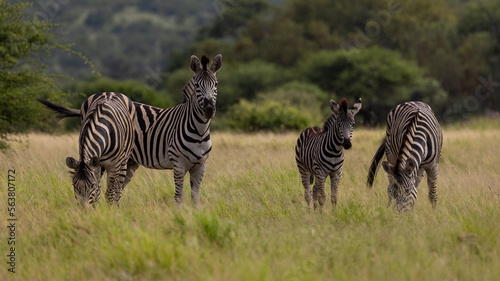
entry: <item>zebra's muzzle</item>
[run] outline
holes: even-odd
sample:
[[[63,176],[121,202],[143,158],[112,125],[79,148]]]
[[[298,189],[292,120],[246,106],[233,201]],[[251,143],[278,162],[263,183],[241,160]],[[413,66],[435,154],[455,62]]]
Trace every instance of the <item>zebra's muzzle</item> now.
[[[351,140],[349,139],[344,139],[343,145],[344,149],[348,150],[349,149],[352,147]]]
[[[205,98],[204,101],[203,112],[204,110],[204,117],[208,119],[212,118],[214,115],[216,110],[215,105],[215,103],[210,99]]]

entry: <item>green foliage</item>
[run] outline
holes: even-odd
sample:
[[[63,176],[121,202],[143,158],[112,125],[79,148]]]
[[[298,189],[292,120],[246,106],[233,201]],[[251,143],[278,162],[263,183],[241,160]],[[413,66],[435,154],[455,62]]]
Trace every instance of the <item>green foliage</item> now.
[[[302,113],[308,116],[312,122],[312,123],[317,124],[321,123],[325,118],[331,114],[328,104],[330,99],[337,99],[337,97],[332,96],[330,97],[316,85],[303,82],[293,81],[281,86],[275,90],[258,94],[257,100],[268,99],[287,104],[297,109]]]
[[[53,6],[50,2],[38,1],[33,7],[33,11],[63,24],[60,29],[67,41],[76,43],[75,49],[83,53],[95,62],[97,68],[105,76],[120,80],[133,79],[140,79],[146,75],[148,67],[153,69],[157,67],[166,68],[170,66],[171,61],[166,56],[174,50],[184,49],[195,40],[199,28],[216,16],[215,1],[181,0],[164,1],[158,0],[144,1],[115,0],[103,2],[92,0],[81,0],[77,1],[56,1]],[[52,71],[59,73],[69,73],[74,77],[84,79],[89,73],[82,66],[81,62],[69,59],[63,54],[58,53],[48,63]]]
[[[22,133],[30,129],[51,127],[46,124],[47,120],[45,112],[35,98],[48,98],[55,101],[60,101],[65,96],[54,84],[55,77],[46,74],[46,67],[41,63],[42,59],[50,54],[52,50],[57,49],[71,52],[68,45],[61,44],[59,40],[55,38],[52,32],[55,27],[51,22],[29,15],[26,11],[31,4],[1,0],[0,5],[0,141],[6,138],[8,134]]]
[[[218,90],[219,93],[217,103],[217,107],[224,111],[231,105],[244,98],[250,100],[256,97],[258,93],[271,90],[279,86],[290,79],[287,71],[281,67],[272,64],[256,60],[251,62],[239,64],[235,66],[231,65],[223,66],[222,70],[217,75],[219,83]]]
[[[168,75],[166,80],[164,80],[165,85],[164,87],[169,96],[177,104],[183,101],[183,94],[182,90],[186,84],[193,76],[193,72],[189,68],[187,62],[184,67],[173,72]]]
[[[263,130],[277,132],[281,132],[289,130],[299,130],[303,129],[309,125],[311,121],[307,114],[300,112],[297,108],[290,106],[288,102],[284,101],[279,102],[271,99],[265,98],[253,103],[246,100],[241,100],[236,104],[232,106],[226,116],[226,118],[231,118],[228,122],[229,127],[235,129],[248,132],[253,132]]]
[[[313,54],[299,67],[303,77],[307,81],[319,85],[324,91],[333,92],[340,97],[345,97],[351,100],[361,97],[363,101],[363,110],[361,114],[366,124],[375,123],[380,120],[384,120],[388,111],[398,103],[409,100],[416,99],[430,102],[431,106],[443,101],[446,97],[446,93],[440,88],[438,83],[431,78],[424,78],[423,71],[414,63],[404,60],[400,53],[377,47],[372,47],[359,50],[324,51]]]

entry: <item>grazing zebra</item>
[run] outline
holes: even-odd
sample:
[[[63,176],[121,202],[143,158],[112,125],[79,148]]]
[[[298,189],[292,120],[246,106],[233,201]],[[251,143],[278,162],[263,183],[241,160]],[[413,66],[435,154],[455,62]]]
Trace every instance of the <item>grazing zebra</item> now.
[[[443,140],[441,128],[429,105],[421,102],[405,102],[392,109],[387,118],[387,126],[386,135],[383,142],[378,149],[371,163],[368,176],[368,187],[372,186],[378,165],[385,152],[388,161],[383,161],[382,166],[387,173],[389,181],[388,192],[388,207],[393,197],[396,201],[397,208],[402,211],[412,209],[417,199],[417,187],[426,171],[429,191],[429,200],[434,208],[437,201],[437,193],[436,188],[438,173],[438,168]]]
[[[314,208],[317,208],[317,203],[322,207],[326,199],[324,188],[324,184],[328,176],[330,176],[331,182],[331,198],[332,206],[335,207],[337,203],[337,193],[338,187],[342,174],[342,166],[344,159],[343,148],[348,149],[352,148],[351,141],[354,123],[354,117],[361,107],[361,98],[350,108],[346,99],[342,99],[339,106],[334,100],[330,101],[331,116],[326,120],[322,128],[316,126],[305,129],[300,135],[295,148],[296,156],[296,162],[301,176],[301,180],[305,190],[305,198],[309,208],[311,204],[311,199],[314,199]],[[316,181],[311,194],[310,184],[313,184],[314,177]]]
[[[191,195],[194,206],[198,205],[201,182],[205,171],[205,163],[212,148],[210,136],[210,129],[211,119],[215,114],[216,109],[217,87],[216,72],[222,67],[222,55],[216,55],[210,67],[208,67],[209,57],[201,56],[201,61],[195,55],[191,56],[190,68],[194,74],[192,78],[183,88],[183,102],[172,108],[164,109],[144,104],[133,102],[136,118],[134,122],[135,136],[135,141],[130,158],[128,159],[126,174],[121,191],[129,183],[137,169],[141,165],[149,168],[160,169],[174,169],[175,199],[177,206],[183,202],[183,185],[185,173],[190,172]],[[82,111],[62,107],[58,110],[60,118],[76,116],[83,116],[85,110],[82,104]]]
[[[76,199],[83,206],[91,205],[99,201],[100,193],[100,179],[105,169],[107,173],[107,182],[106,199],[109,204],[116,203],[119,207],[122,191],[122,183],[125,178],[128,160],[132,151],[135,138],[134,129],[135,115],[135,108],[131,100],[124,95],[112,92],[95,94],[86,99],[82,105],[81,113],[77,110],[64,108],[42,99],[38,100],[48,107],[58,112],[60,117],[73,116],[81,116],[82,122],[79,139],[79,161],[71,157],[66,157],[66,163],[69,168],[74,169],[72,180]]]

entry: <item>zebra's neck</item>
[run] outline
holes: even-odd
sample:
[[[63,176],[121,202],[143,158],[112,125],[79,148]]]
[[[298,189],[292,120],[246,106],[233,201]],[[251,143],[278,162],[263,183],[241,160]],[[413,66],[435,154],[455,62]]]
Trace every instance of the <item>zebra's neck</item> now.
[[[194,77],[184,86],[183,91],[184,98],[183,102],[186,103],[188,108],[189,108],[189,112],[187,120],[189,127],[188,127],[191,131],[195,130],[199,136],[204,136],[209,134],[211,119],[205,118],[203,114],[203,110],[199,104],[195,92]]]
[[[96,156],[100,157],[103,153],[102,149],[104,148],[99,145],[93,145],[97,140],[91,131],[92,125],[93,120],[87,120],[90,122],[84,123],[83,129],[80,134],[80,141],[79,139],[80,147],[80,161],[87,163],[92,157]],[[93,115],[97,115],[96,111]],[[102,141],[102,138],[99,139]]]
[[[418,127],[419,109],[414,114],[410,120],[409,124],[403,132],[401,140],[401,146],[398,152],[395,166],[396,170],[403,170],[409,158],[412,158],[415,162],[419,166],[422,160],[424,154],[425,144],[425,135]]]
[[[336,118],[332,115],[329,120],[327,120],[330,126],[326,132],[326,140],[329,145],[329,149],[330,151],[341,152],[343,151],[343,141],[340,136],[341,136],[341,126],[339,126],[339,123],[338,118]]]
[[[187,82],[183,88],[183,99],[182,103],[185,103],[193,99],[193,95],[195,91],[194,79],[192,78],[191,80]]]

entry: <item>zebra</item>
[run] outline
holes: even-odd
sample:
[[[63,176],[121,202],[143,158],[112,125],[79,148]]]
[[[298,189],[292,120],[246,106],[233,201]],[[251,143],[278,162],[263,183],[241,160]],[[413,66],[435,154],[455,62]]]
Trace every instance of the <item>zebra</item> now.
[[[369,169],[367,185],[372,187],[378,164],[386,152],[387,161],[382,161],[382,166],[388,176],[389,183],[388,190],[388,207],[391,207],[392,199],[396,199],[396,208],[401,211],[412,209],[417,199],[417,188],[426,171],[429,192],[428,197],[434,209],[437,202],[437,191],[438,165],[440,160],[443,138],[441,127],[430,106],[422,102],[410,101],[398,105],[389,112],[387,120],[386,136],[374,156]]]
[[[217,54],[212,63],[208,68],[209,58],[204,55],[200,59],[193,55],[190,59],[190,68],[194,75],[183,88],[183,101],[175,107],[164,109],[142,103],[132,102],[135,109],[134,130],[135,142],[130,156],[127,163],[127,168],[121,190],[130,182],[135,172],[141,165],[148,168],[159,169],[174,169],[175,201],[177,206],[181,205],[184,193],[183,189],[185,173],[189,172],[193,205],[197,207],[199,203],[200,186],[205,170],[205,163],[212,148],[210,133],[211,120],[216,111],[217,89],[218,83],[216,74],[222,66],[222,54]],[[63,108],[58,111],[60,118],[78,116],[82,116],[84,109],[82,105],[82,110]]]
[[[79,138],[79,161],[71,157],[66,157],[66,165],[73,170],[72,182],[76,199],[81,206],[86,207],[98,202],[100,197],[100,180],[105,170],[107,174],[106,200],[110,205],[115,204],[119,206],[122,193],[122,186],[127,170],[127,162],[130,157],[135,139],[134,124],[136,118],[135,109],[131,100],[123,94],[107,92],[95,94],[86,99],[82,105],[81,112],[77,110],[64,108],[42,99],[38,99],[43,104],[59,113],[59,117],[74,116],[81,116],[82,122]]]
[[[346,99],[344,97],[338,105],[334,100],[330,100],[330,108],[332,113],[328,119],[324,122],[323,129],[317,126],[306,128],[299,136],[295,149],[295,158],[305,192],[305,199],[310,210],[312,198],[314,201],[314,208],[316,209],[318,205],[322,208],[326,199],[324,188],[324,184],[328,176],[330,176],[331,182],[331,200],[333,209],[337,203],[337,192],[342,174],[342,166],[344,159],[344,154],[343,149],[349,150],[352,146],[351,142],[354,124],[355,122],[354,117],[361,108],[362,102],[360,97],[350,109]],[[313,182],[315,177],[315,184],[311,193],[310,186]]]
[[[194,206],[198,208],[201,182],[206,168],[205,163],[212,148],[210,133],[210,125],[216,111],[217,89],[218,83],[216,74],[222,66],[222,55],[218,54],[208,68],[209,58],[204,55],[200,59],[193,55],[190,60],[190,68],[193,73],[193,78],[183,87],[183,102],[173,108],[163,109],[140,103],[134,103],[136,108],[136,134],[135,145],[128,163],[127,173],[124,186],[128,184],[139,166],[156,169],[173,169],[175,186],[175,201],[177,206],[181,205],[184,195],[183,186],[186,173],[190,173],[191,197]]]

